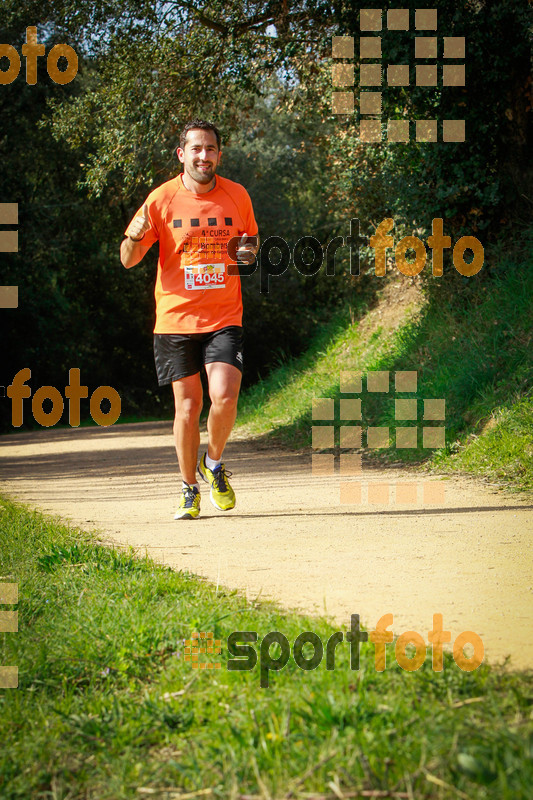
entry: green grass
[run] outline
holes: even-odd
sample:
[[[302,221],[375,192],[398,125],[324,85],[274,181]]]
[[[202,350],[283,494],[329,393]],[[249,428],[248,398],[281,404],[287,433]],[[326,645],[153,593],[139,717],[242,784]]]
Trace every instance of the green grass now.
[[[380,330],[363,337],[359,323],[346,323],[331,336],[326,347],[318,345],[328,333],[325,329],[303,357],[289,361],[242,396],[238,420],[244,431],[275,438],[287,446],[298,448],[311,446],[312,397],[340,398],[339,371],[348,369],[365,373],[377,370],[388,371],[391,377],[389,394],[362,394],[363,426],[388,426],[391,431],[390,448],[372,451],[374,459],[415,464],[426,462],[427,467],[451,472],[460,471],[497,479],[502,485],[518,490],[533,490],[533,390],[533,268],[527,236],[522,253],[511,255],[499,252],[490,276],[483,275],[479,280],[444,275],[442,281],[453,280],[452,289],[445,284],[433,285],[421,310],[415,316],[407,309],[401,326],[387,335]],[[424,398],[444,398],[446,402],[446,446],[438,451],[422,448],[421,431],[416,449],[395,449],[393,428],[416,423],[395,421],[393,372],[413,369],[418,375],[418,393],[399,393],[398,398],[417,398],[418,428],[422,427]]]
[[[484,430],[479,435],[471,434],[463,440],[464,444],[456,445],[456,453],[442,452],[441,457],[434,460],[436,469],[470,473],[474,475],[483,475],[498,485],[512,489],[533,491],[533,400],[527,396],[506,407],[498,407]]]
[[[326,620],[304,618],[214,587],[186,573],[174,572],[143,558],[100,546],[95,537],[5,501],[0,512],[1,580],[19,583],[19,633],[0,633],[0,663],[19,666],[19,688],[0,691],[3,746],[0,751],[0,796],[5,800],[118,800],[151,796],[158,798],[199,797],[316,798],[371,796],[524,800],[530,797],[533,778],[533,675],[483,666],[472,672],[462,672],[448,656],[442,673],[432,672],[430,654],[418,672],[405,672],[396,665],[390,644],[386,671],[376,672],[373,645],[363,643],[359,670],[350,670],[347,643],[338,646],[336,670],[301,671],[291,658],[284,669],[270,676],[270,688],[260,688],[259,667],[247,672],[227,671],[227,636],[234,630],[257,631],[260,641],[269,631],[281,631],[291,644],[302,631],[315,631],[324,643],[335,629]],[[194,630],[211,631],[222,641],[221,670],[197,672],[184,659],[184,642]]]

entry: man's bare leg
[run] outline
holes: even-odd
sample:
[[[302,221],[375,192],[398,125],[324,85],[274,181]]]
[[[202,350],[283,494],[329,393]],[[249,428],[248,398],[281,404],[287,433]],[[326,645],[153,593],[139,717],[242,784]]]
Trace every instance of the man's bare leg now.
[[[203,392],[200,374],[197,374],[183,378],[172,383],[175,404],[174,437],[177,456],[183,481],[191,485],[196,484],[196,468],[200,441],[199,420],[203,402]]]
[[[207,373],[211,406],[207,422],[208,438],[208,456],[216,462],[222,458],[223,451],[236,419],[238,398],[242,376],[240,370],[230,364],[222,362],[213,362],[205,365]]]

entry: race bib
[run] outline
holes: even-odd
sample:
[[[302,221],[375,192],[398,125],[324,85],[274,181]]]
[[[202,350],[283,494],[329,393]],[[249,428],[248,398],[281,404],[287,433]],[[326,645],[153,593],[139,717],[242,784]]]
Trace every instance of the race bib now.
[[[226,268],[224,263],[191,265],[184,265],[185,275],[185,288],[188,290],[199,290],[223,288],[225,287]]]

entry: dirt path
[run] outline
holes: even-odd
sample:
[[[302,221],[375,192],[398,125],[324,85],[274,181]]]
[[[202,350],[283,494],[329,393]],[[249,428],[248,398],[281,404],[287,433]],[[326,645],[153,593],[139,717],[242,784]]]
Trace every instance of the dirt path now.
[[[243,590],[250,596],[274,597],[286,606],[320,614],[326,612],[338,622],[348,624],[351,613],[359,613],[363,622],[372,628],[384,613],[394,613],[393,633],[416,630],[427,640],[434,613],[443,613],[445,628],[455,637],[464,630],[475,631],[483,638],[487,658],[495,663],[510,653],[513,667],[533,666],[533,559],[531,553],[533,502],[504,495],[473,481],[447,480],[445,501],[437,504],[368,504],[366,490],[359,505],[340,505],[338,478],[311,476],[311,454],[259,449],[253,441],[232,441],[224,454],[239,501],[234,511],[224,514],[214,510],[203,487],[202,516],[195,522],[173,521],[178,485],[170,422],[134,424],[95,429],[50,430],[5,436],[0,439],[2,491],[38,509],[58,514],[85,529],[100,529],[106,542],[130,544],[169,565],[207,577],[211,581]],[[365,471],[364,478],[371,484],[423,480],[405,471]]]

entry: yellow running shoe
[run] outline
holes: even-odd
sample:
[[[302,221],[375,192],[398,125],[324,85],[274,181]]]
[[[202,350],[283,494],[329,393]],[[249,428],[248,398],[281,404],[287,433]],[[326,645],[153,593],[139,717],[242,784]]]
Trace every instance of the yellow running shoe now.
[[[232,473],[225,470],[225,465],[222,463],[212,471],[208,468],[205,462],[205,453],[198,466],[199,473],[203,480],[211,485],[210,497],[211,501],[216,508],[223,511],[234,508],[236,501],[234,492],[227,479]]]
[[[175,515],[174,519],[196,519],[200,513],[200,493],[198,489],[189,485],[183,487],[179,507]]]

